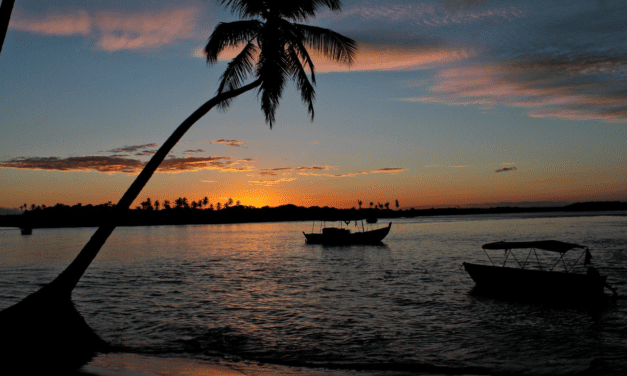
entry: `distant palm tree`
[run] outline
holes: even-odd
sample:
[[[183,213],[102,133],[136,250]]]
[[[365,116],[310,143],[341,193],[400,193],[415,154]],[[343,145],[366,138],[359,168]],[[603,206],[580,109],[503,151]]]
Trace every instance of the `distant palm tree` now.
[[[390,203],[388,202],[387,201],[384,205],[387,210],[389,210]]]
[[[209,201],[208,197],[205,196],[203,199],[203,205],[206,206],[208,205]]]
[[[370,202],[369,205],[372,209],[374,204],[373,202]]]
[[[397,210],[399,209],[399,202],[397,198],[395,201],[395,205]]]
[[[221,204],[219,201],[216,205],[216,208],[219,212],[221,209]]]
[[[358,200],[358,204],[360,211],[362,208],[362,201],[360,200]]]
[[[315,98],[315,83],[314,66],[308,51],[308,47],[335,61],[348,64],[353,62],[356,46],[353,40],[327,29],[301,24],[314,16],[320,8],[326,7],[333,11],[340,11],[341,0],[216,0],[244,20],[218,24],[209,38],[205,50],[209,64],[217,63],[219,54],[230,48],[243,47],[240,53],[231,60],[221,78],[216,96],[205,103],[184,121],[156,152],[117,204],[111,217],[94,234],[75,259],[57,278],[17,304],[0,312],[0,360],[5,367],[7,362],[28,366],[33,353],[37,354],[42,365],[54,364],[70,354],[75,354],[79,364],[87,360],[104,343],[88,326],[73,307],[71,295],[76,285],[128,209],[164,159],[192,125],[216,106],[225,110],[235,97],[257,88],[266,123],[272,127],[283,90],[287,81],[293,79],[312,119],[314,115],[313,102]],[[252,76],[252,82],[244,84]],[[184,206],[189,207],[185,199]]]

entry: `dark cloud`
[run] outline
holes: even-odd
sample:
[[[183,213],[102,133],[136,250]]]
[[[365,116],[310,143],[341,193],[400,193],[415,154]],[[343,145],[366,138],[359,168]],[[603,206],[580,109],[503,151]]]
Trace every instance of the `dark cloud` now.
[[[150,156],[154,155],[157,151],[158,150],[144,150],[134,154],[136,156]]]
[[[58,171],[87,171],[113,173],[117,172],[126,173],[137,173],[145,166],[145,162],[135,159],[118,157],[100,156],[68,157],[70,158],[46,157],[16,158],[6,161],[0,162],[0,168],[23,169]],[[236,162],[231,161],[229,157],[188,157],[182,158],[172,157],[163,161],[157,171],[167,173],[188,172],[209,169],[215,169],[231,171],[248,171],[252,169],[248,167],[239,167],[235,166]]]
[[[200,153],[205,151],[201,149],[195,149],[193,150],[186,150],[182,153],[188,154],[195,153]]]
[[[495,170],[496,173],[511,171],[514,171],[518,169],[515,167],[505,167],[500,169]]]
[[[234,162],[230,161],[230,157],[193,157],[189,157],[168,159],[163,161],[158,170],[158,171],[170,173],[185,172],[207,169],[233,169]]]
[[[150,144],[138,145],[130,146],[126,146],[114,149],[107,151],[110,153],[134,153],[144,149],[157,147],[158,145],[159,144],[152,143]]]
[[[110,172],[117,172],[132,173],[138,171],[143,167],[144,163],[136,159],[102,156],[82,156],[80,157],[71,157],[67,158],[49,157],[16,158],[6,161],[0,162],[0,168],[22,169],[60,171],[85,171]]]

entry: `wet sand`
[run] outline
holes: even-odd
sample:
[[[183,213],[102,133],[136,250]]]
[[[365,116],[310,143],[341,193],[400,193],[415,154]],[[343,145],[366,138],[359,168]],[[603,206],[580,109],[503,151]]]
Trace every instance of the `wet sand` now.
[[[192,360],[177,358],[171,358],[153,357],[141,355],[120,353],[100,354],[87,364],[71,375],[74,376],[182,376],[244,376],[244,374],[225,366],[216,365],[201,361]]]

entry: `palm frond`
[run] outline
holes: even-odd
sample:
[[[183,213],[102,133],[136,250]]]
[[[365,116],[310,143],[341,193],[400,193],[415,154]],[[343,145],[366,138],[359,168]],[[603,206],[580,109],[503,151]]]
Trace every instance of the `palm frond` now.
[[[315,75],[315,67],[313,62],[303,42],[304,38],[302,34],[298,28],[293,26],[295,25],[288,22],[284,22],[281,29],[285,30],[285,35],[287,42],[291,48],[293,48],[298,55],[300,61],[304,63],[309,69],[311,75],[311,79],[312,83],[316,84]]]
[[[261,98],[261,108],[265,115],[266,121],[271,127],[275,121],[275,115],[286,81],[290,74],[290,69],[283,42],[279,39],[273,38],[273,35],[268,35],[264,38],[260,38],[261,51],[258,60],[256,73],[258,78],[262,80],[259,90]]]
[[[255,59],[258,49],[254,43],[249,42],[237,56],[230,61],[225,71],[222,75],[220,85],[216,94],[220,94],[226,91],[230,91],[239,88],[247,77],[254,72],[255,64]],[[221,102],[218,106],[220,110],[226,110],[230,105],[232,101],[231,99]]]
[[[325,6],[334,11],[339,11],[341,7],[341,0],[217,0],[218,3],[223,5],[227,8],[230,8],[232,13],[238,15],[242,18],[252,18],[261,17],[267,20],[269,15],[281,18],[290,19],[294,21],[303,21],[315,15],[319,8]]]
[[[321,53],[328,58],[338,62],[350,65],[354,62],[357,46],[355,41],[331,30],[313,26],[298,24],[293,24],[302,34],[307,45]]]
[[[302,66],[298,52],[292,45],[287,50],[289,58],[291,77],[296,81],[297,89],[301,94],[301,99],[308,107],[308,112],[312,122],[314,118],[314,110],[313,103],[315,99],[315,91],[313,86],[308,77],[304,67]]]
[[[211,35],[205,48],[205,52],[207,56],[207,61],[209,64],[213,64],[217,62],[219,54],[226,48],[231,47],[235,47],[241,44],[246,43],[254,39],[259,32],[262,26],[262,22],[255,20],[248,20],[244,21],[238,21],[227,23],[219,23],[216,27]]]

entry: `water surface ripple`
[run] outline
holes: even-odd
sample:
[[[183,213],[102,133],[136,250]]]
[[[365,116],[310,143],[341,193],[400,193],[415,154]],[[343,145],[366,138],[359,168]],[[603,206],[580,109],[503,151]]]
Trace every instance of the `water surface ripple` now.
[[[627,301],[621,298],[598,310],[496,299],[472,293],[474,283],[460,268],[462,261],[487,263],[480,246],[486,242],[553,239],[589,245],[595,266],[627,296],[627,217],[609,213],[600,216],[514,215],[440,217],[396,220],[384,245],[331,247],[305,244],[301,231],[310,231],[310,223],[286,223],[118,228],[74,291],[74,301],[88,323],[106,340],[135,353],[196,358],[233,364],[257,363],[261,374],[264,366],[278,365],[294,370],[294,374],[325,375],[331,374],[400,375],[421,373],[444,374],[494,374],[527,375],[618,374],[627,367]],[[32,236],[20,236],[18,230],[0,230],[0,308],[7,307],[54,278],[81,248],[95,229],[36,229]]]

